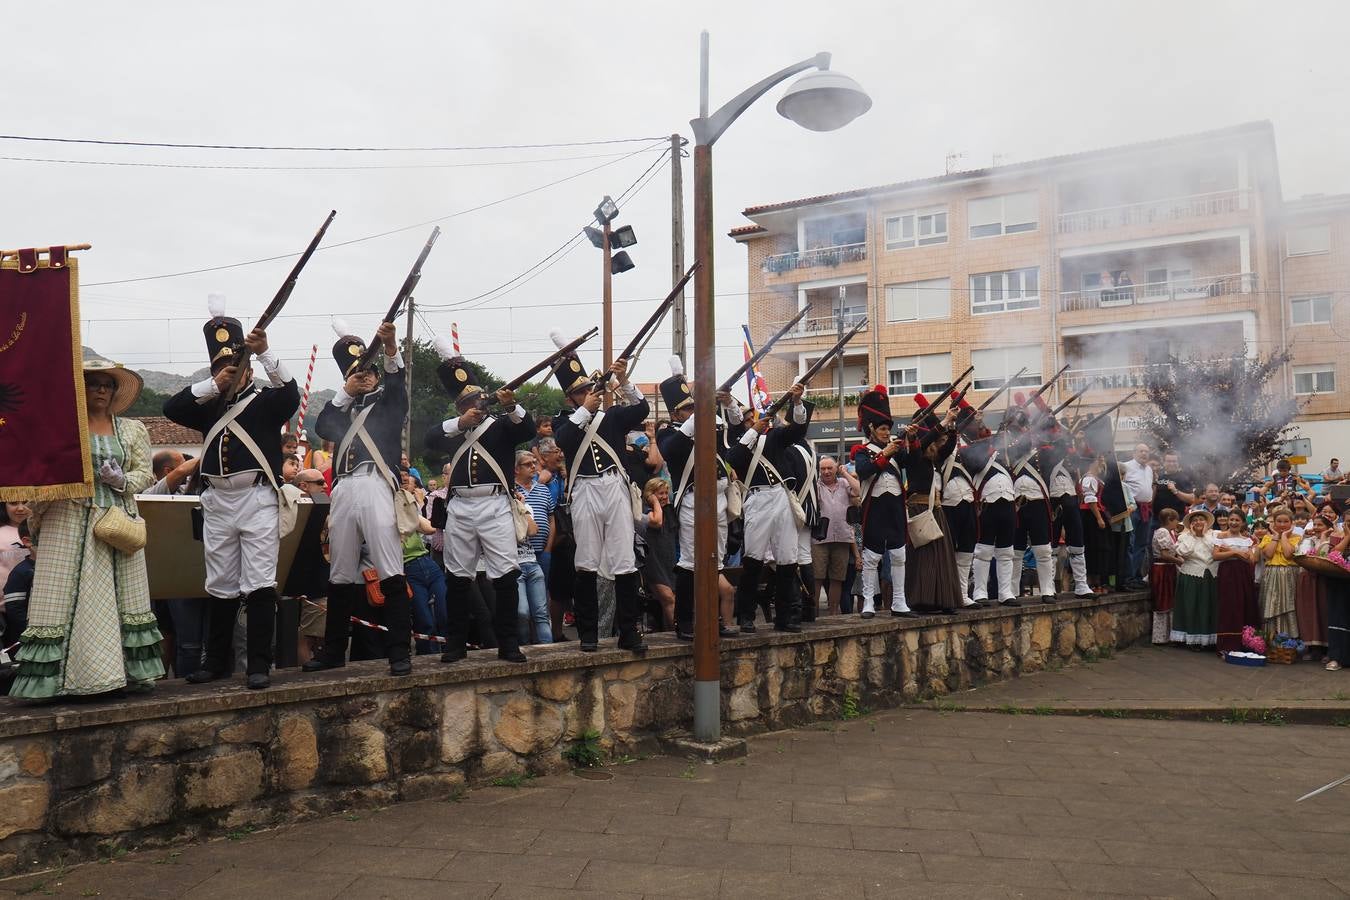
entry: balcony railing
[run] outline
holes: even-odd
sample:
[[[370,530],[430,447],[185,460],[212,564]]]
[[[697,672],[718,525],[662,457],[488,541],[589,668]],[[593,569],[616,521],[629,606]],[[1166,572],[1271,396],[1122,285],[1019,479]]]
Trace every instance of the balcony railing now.
[[[1139,202],[1124,205],[1060,213],[1057,218],[1057,229],[1060,234],[1073,234],[1140,225],[1159,224],[1182,220],[1215,216],[1235,212],[1247,207],[1249,191],[1245,189],[1230,190]]]
[[[793,329],[783,336],[783,340],[807,338],[828,338],[836,336],[840,330],[842,317],[842,327],[845,331],[852,328],[866,317],[866,312],[862,310],[846,310],[841,318],[837,313],[818,317],[804,317]],[[779,321],[768,326],[772,333],[782,328],[786,321]]]
[[[1079,369],[1071,369],[1063,376],[1060,389],[1062,394],[1072,394],[1087,389],[1109,389],[1136,390],[1144,388],[1152,380],[1169,379],[1171,374],[1171,366],[1167,364],[1146,364],[1103,368]]]
[[[1066,312],[1154,303],[1167,303],[1200,300],[1253,291],[1257,279],[1254,273],[1205,276],[1078,291],[1065,292],[1060,295],[1060,310]]]
[[[817,409],[838,409],[839,388],[833,386],[825,387],[809,387],[804,392],[804,398],[811,401]],[[871,385],[844,386],[844,406],[856,406],[862,394],[869,390]]]
[[[842,245],[823,247],[774,255],[766,258],[763,265],[763,270],[770,273],[780,273],[798,269],[822,266],[833,267],[846,263],[861,261],[866,259],[866,243],[855,243]]]

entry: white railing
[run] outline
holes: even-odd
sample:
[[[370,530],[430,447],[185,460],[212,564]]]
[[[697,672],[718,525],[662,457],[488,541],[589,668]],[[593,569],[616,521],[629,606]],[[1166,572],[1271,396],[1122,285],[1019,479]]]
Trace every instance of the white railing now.
[[[793,329],[783,336],[783,340],[806,338],[826,339],[837,336],[840,329],[840,317],[837,313],[824,316],[803,318]],[[863,310],[846,310],[842,317],[842,327],[846,331],[854,327],[867,316]],[[771,334],[775,333],[785,325],[787,321],[772,323],[768,326]]]
[[[1207,217],[1237,212],[1248,207],[1250,190],[1242,189],[1229,190],[1170,198],[1143,201],[1122,205],[1061,213],[1057,217],[1057,229],[1062,235],[1141,225],[1157,224],[1180,220]]]
[[[847,263],[866,260],[866,243],[861,243],[822,247],[774,255],[766,258],[763,264],[763,270],[772,273],[779,273],[798,269],[822,266],[832,267]]]
[[[1170,378],[1172,367],[1168,364],[1147,364],[1103,368],[1081,369],[1071,369],[1061,378],[1060,394],[1073,394],[1086,389],[1109,389],[1136,390],[1144,388],[1152,380],[1164,380]]]
[[[1138,304],[1183,302],[1251,292],[1255,288],[1256,277],[1253,272],[1221,275],[1203,276],[1158,282],[1124,285],[1080,291],[1063,292],[1060,296],[1060,310],[1066,312],[1134,305]]]

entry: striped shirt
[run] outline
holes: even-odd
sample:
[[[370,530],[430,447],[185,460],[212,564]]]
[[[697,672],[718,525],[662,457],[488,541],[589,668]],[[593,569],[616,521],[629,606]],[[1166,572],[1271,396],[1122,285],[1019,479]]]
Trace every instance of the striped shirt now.
[[[549,520],[556,506],[552,489],[549,484],[542,483],[536,478],[528,490],[524,491],[525,501],[530,508],[538,529],[537,534],[525,540],[535,553],[542,552],[546,547],[549,535]],[[521,489],[517,483],[516,488]]]

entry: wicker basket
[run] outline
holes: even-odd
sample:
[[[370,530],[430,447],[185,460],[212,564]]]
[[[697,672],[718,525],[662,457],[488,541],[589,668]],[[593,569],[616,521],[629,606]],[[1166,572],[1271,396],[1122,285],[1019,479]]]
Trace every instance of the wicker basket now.
[[[1293,664],[1298,658],[1296,650],[1292,648],[1268,647],[1266,654],[1267,663],[1286,665]]]
[[[1321,557],[1302,555],[1294,556],[1294,562],[1301,567],[1321,576],[1340,579],[1350,579],[1350,572],[1325,558]]]

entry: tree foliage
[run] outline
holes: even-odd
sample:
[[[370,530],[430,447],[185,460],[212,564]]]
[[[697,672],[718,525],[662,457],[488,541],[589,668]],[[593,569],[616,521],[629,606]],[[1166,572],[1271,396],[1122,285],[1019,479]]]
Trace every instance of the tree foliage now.
[[[164,403],[169,399],[169,395],[155,391],[147,387],[142,389],[141,393],[123,415],[137,417],[144,416],[162,416]]]
[[[1161,448],[1178,452],[1184,465],[1201,484],[1210,480],[1224,486],[1244,482],[1258,470],[1263,474],[1280,454],[1281,443],[1288,438],[1299,402],[1279,394],[1271,382],[1291,357],[1287,350],[1249,359],[1243,350],[1227,355],[1182,359],[1172,355],[1167,366],[1158,366],[1144,389],[1153,409],[1141,416],[1141,429],[1152,434]]]

